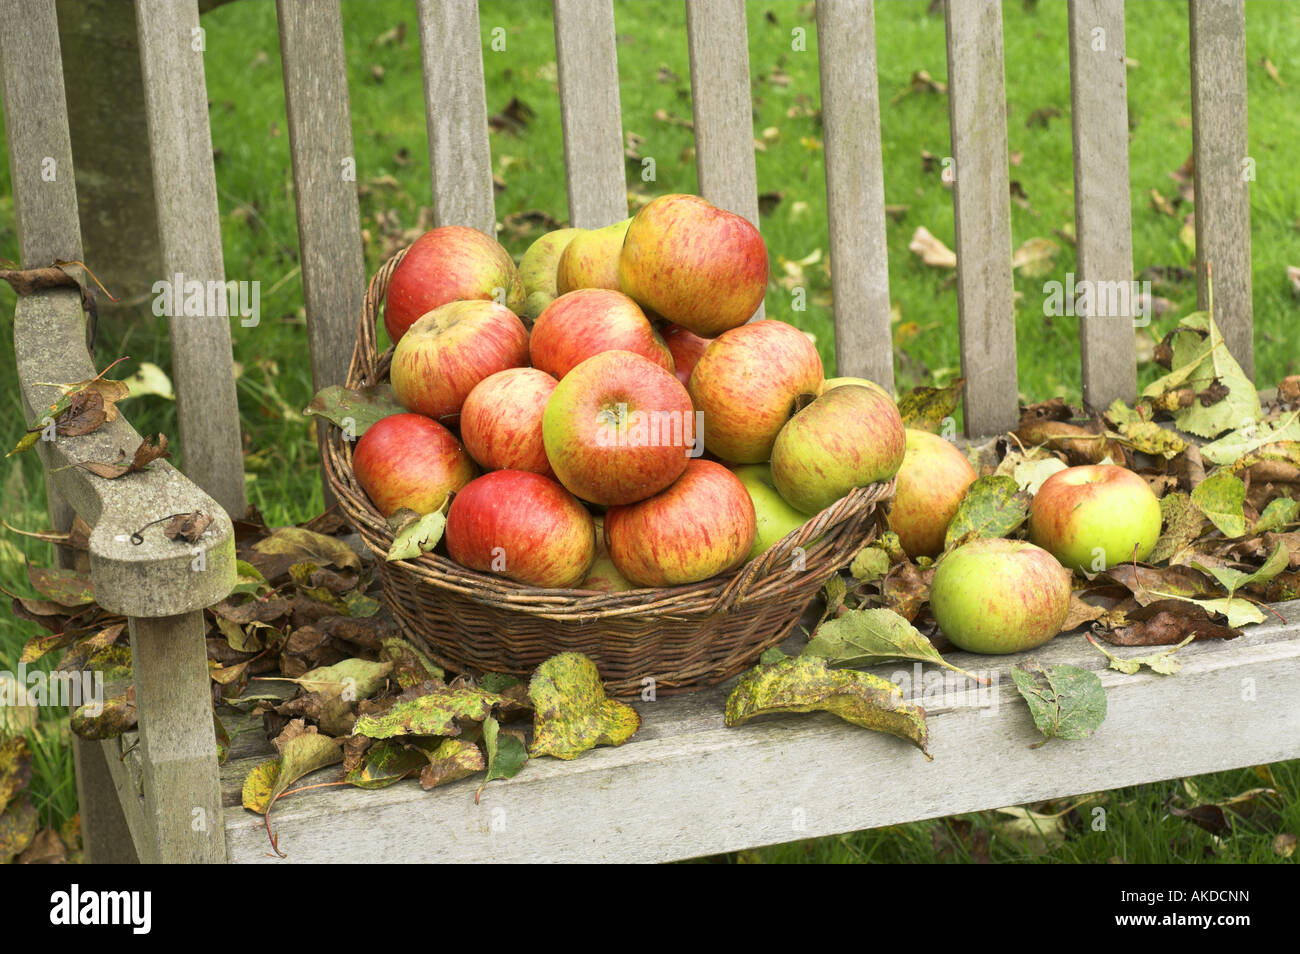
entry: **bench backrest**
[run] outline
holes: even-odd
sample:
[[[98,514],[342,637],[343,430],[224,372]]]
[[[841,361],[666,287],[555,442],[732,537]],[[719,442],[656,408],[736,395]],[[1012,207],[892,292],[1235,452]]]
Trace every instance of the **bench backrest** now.
[[[960,341],[966,433],[983,436],[1015,426],[1018,406],[1001,5],[996,0],[948,0],[946,22]],[[312,371],[316,388],[344,382],[366,279],[355,179],[343,173],[354,154],[339,0],[277,0]],[[894,385],[873,0],[818,0],[816,14],[838,373]],[[1247,372],[1253,372],[1248,181],[1241,171],[1246,148],[1244,0],[1189,0],[1198,259],[1217,263],[1216,313],[1228,345]],[[197,0],[136,3],[164,274],[200,280],[224,279]],[[1123,0],[1070,0],[1068,13],[1079,281],[1128,282],[1133,280]],[[39,265],[80,251],[70,174],[54,189],[39,177],[39,158],[55,154],[70,166],[58,57],[48,58],[55,2],[4,0],[0,31],[7,129],[24,265]],[[478,10],[476,0],[417,0],[435,224],[467,224],[494,235],[496,222]],[[628,215],[613,0],[553,0],[570,219],[576,226],[599,227]],[[703,196],[759,224],[744,0],[686,0],[698,183]],[[243,512],[244,490],[228,318],[172,320],[170,329],[181,438],[188,474],[234,515]],[[1083,400],[1094,409],[1136,394],[1132,314],[1080,318]]]

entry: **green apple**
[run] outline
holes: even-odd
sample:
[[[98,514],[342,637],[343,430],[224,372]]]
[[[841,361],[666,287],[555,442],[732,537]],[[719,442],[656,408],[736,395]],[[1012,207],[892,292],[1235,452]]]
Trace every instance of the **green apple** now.
[[[756,515],[756,533],[750,559],[758,556],[789,533],[802,526],[808,518],[785,501],[773,484],[770,464],[750,464],[735,467],[734,472],[749,493]]]
[[[526,296],[522,315],[530,320],[535,319],[550,302],[558,296],[557,283],[557,273],[558,263],[565,249],[574,238],[588,230],[575,228],[552,230],[538,238],[525,252],[519,264],[519,275],[523,282]]]
[[[557,262],[556,286],[559,295],[582,288],[603,288],[619,291],[618,268],[620,255],[631,218],[601,228],[587,231],[576,236],[566,245]]]
[[[1044,644],[1059,632],[1068,614],[1071,588],[1070,575],[1050,553],[1023,540],[976,539],[949,552],[939,563],[931,583],[930,608],[943,633],[959,648],[977,653],[1000,654],[1024,651]]]
[[[889,513],[889,525],[898,535],[902,546],[909,556],[936,556],[943,550],[947,528],[971,483],[975,481],[977,474],[965,455],[952,443],[935,434],[908,428],[906,432],[906,455],[897,476],[895,497]]]
[[[1062,564],[1075,570],[1097,572],[1121,563],[1145,559],[1152,551],[1160,535],[1162,519],[1159,501],[1146,481],[1134,472],[1116,465],[1087,465],[1067,468],[1056,473],[1043,482],[1031,504],[1029,520],[1029,536],[1033,542],[1051,552]]]
[[[847,385],[855,385],[862,386],[877,390],[886,396],[892,398],[885,389],[876,383],[868,379],[857,377],[838,377],[834,378],[828,378],[823,381],[818,391],[818,397],[835,388]]]
[[[626,591],[636,587],[618,570],[610,556],[604,541],[603,517],[595,517],[596,557],[586,577],[577,588],[584,590],[592,590],[606,593]]]
[[[905,429],[896,405],[882,390],[856,385],[834,387],[795,414],[780,430],[772,449],[771,467],[774,484],[785,500],[805,514],[816,514],[857,487],[891,479],[902,465],[905,453]]]

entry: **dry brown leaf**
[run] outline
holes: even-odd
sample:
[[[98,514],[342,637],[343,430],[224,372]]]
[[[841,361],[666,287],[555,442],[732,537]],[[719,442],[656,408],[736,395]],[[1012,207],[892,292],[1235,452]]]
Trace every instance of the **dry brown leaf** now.
[[[939,268],[955,268],[957,263],[956,254],[932,234],[923,226],[918,226],[909,245],[909,250],[918,255],[926,266]]]

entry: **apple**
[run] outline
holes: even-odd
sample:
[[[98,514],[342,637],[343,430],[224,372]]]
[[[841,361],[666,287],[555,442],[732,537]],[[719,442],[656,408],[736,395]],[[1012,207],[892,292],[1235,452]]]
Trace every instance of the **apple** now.
[[[618,291],[618,261],[631,218],[597,229],[584,231],[569,242],[560,256],[557,264],[556,285],[559,295],[581,288],[603,288]]]
[[[820,512],[854,488],[893,478],[903,463],[906,447],[905,429],[896,404],[880,390],[854,385],[847,385],[830,390],[794,415],[782,428],[772,448],[771,465],[774,485],[785,499],[798,510],[811,515]]]
[[[482,380],[500,370],[528,365],[528,333],[519,318],[507,308],[492,301],[468,300],[448,303],[430,312],[414,323],[398,343],[392,358],[390,376],[394,393],[399,403],[407,409],[453,423],[470,391]]]
[[[525,301],[524,284],[509,253],[494,239],[475,229],[461,226],[441,226],[425,233],[414,242],[391,276],[385,296],[384,321],[390,339],[396,345],[412,324],[432,310],[452,301],[474,299],[497,300],[516,313],[522,311]]]
[[[441,508],[448,494],[458,490],[474,478],[477,471],[469,455],[448,429],[430,418],[415,413],[399,413],[383,418],[369,427],[358,440],[353,455],[353,469],[359,484],[385,518],[405,507],[423,515]]]
[[[584,579],[577,588],[607,593],[627,591],[636,588],[618,569],[613,562],[604,543],[603,530],[603,518],[597,517],[594,520],[597,547],[595,561]]]
[[[1121,563],[1144,560],[1152,551],[1160,535],[1162,517],[1159,501],[1146,481],[1136,473],[1117,465],[1084,465],[1060,470],[1043,482],[1031,503],[1028,527],[1030,539],[1053,554],[1062,564],[1074,570],[1097,572]]]
[[[692,372],[688,387],[696,408],[703,413],[705,447],[722,459],[736,463],[755,463],[768,461],[778,433],[793,413],[799,396],[816,394],[822,380],[822,364],[816,348],[807,335],[787,323],[775,320],[762,320],[723,332],[700,356]]]
[[[581,502],[550,478],[526,471],[500,470],[476,478],[455,495],[448,513],[445,534],[448,553],[454,561],[473,570],[496,573],[519,582],[539,587],[573,588],[584,579],[595,558],[596,546],[593,519]]]
[[[939,563],[933,577],[930,598],[931,609],[942,631],[955,646],[971,652],[998,654],[1028,650],[1044,644],[1059,632],[1068,614],[1071,588],[1070,575],[1049,552],[1025,541],[989,538],[973,540],[950,551]]]
[[[675,370],[672,355],[645,315],[633,300],[619,292],[601,288],[585,288],[559,295],[538,317],[530,334],[529,349],[533,366],[562,379],[572,368],[587,358],[604,351],[619,350],[635,353],[652,361],[671,373]]]
[[[781,539],[807,522],[808,516],[791,507],[776,489],[772,481],[770,464],[749,464],[736,467],[733,471],[749,494],[756,514],[756,532],[750,558],[755,558]]]
[[[897,533],[902,547],[910,557],[936,556],[943,550],[947,528],[971,483],[977,478],[976,471],[962,452],[954,444],[935,434],[906,428],[906,453],[897,475],[895,498],[889,513],[889,527]]]
[[[672,357],[676,376],[684,385],[688,384],[691,373],[699,358],[711,343],[713,339],[701,337],[680,326],[669,324],[664,330],[662,338]]]
[[[893,396],[877,383],[865,378],[853,377],[837,377],[825,379],[817,392],[819,396],[837,387],[848,385],[856,385],[871,388],[879,391],[893,401]]]
[[[766,290],[769,266],[766,246],[757,228],[742,216],[720,209],[696,195],[670,194],[656,198],[639,210],[630,223],[618,262],[618,286],[642,306],[702,337],[715,337],[750,320],[761,303]]]
[[[640,355],[618,350],[599,353],[578,364],[557,384],[543,415],[543,437],[547,456],[561,484],[580,498],[601,505],[629,504],[660,492],[681,475],[696,441],[694,414],[689,395],[672,373]]]
[[[756,529],[755,511],[747,489],[733,473],[718,463],[694,458],[679,478],[663,492],[630,505],[611,507],[604,518],[605,542],[611,559],[625,577],[640,586],[657,587],[694,583],[733,569],[749,560]]]
[[[522,316],[530,320],[535,319],[549,303],[557,297],[557,270],[559,260],[564,250],[573,239],[587,230],[574,228],[563,228],[546,233],[531,244],[522,257],[518,269],[525,291],[525,299]]]
[[[542,419],[546,404],[558,383],[553,377],[541,370],[519,367],[496,372],[479,382],[467,396],[460,414],[460,431],[466,450],[486,470],[521,470],[547,475],[552,473],[542,440]]]

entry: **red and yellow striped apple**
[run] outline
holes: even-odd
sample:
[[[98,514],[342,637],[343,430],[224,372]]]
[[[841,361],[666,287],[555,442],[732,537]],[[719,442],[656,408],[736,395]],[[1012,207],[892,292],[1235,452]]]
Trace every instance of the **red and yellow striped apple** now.
[[[975,481],[977,474],[965,455],[952,443],[935,434],[908,428],[906,432],[906,453],[898,473],[894,500],[889,512],[889,527],[897,533],[902,547],[910,557],[937,556],[943,549],[947,528],[971,483]]]
[[[618,290],[618,261],[630,221],[630,218],[598,229],[584,230],[566,245],[557,263],[556,284],[558,295],[583,288],[601,288]]]
[[[359,484],[385,518],[403,507],[425,515],[440,508],[449,494],[458,490],[474,478],[477,471],[469,455],[448,429],[430,418],[415,413],[402,413],[388,416],[371,425],[357,442],[353,456],[353,469]]]
[[[664,329],[662,337],[672,357],[674,365],[674,372],[683,385],[687,385],[693,369],[699,358],[714,339],[701,337],[680,326],[669,324]]]
[[[1030,539],[1053,554],[1062,564],[1074,570],[1097,572],[1124,562],[1145,560],[1158,541],[1162,522],[1160,504],[1146,480],[1132,471],[1116,465],[1083,465],[1059,470],[1043,482],[1031,503],[1028,527]]]
[[[633,300],[619,292],[601,288],[586,288],[560,295],[536,319],[528,341],[532,365],[560,379],[583,360],[604,351],[619,350],[635,353],[652,361],[671,373],[674,369],[672,355],[645,315]]]
[[[552,376],[538,369],[520,367],[500,371],[487,377],[472,389],[461,408],[460,429],[465,448],[478,463],[487,470],[523,470],[550,476],[552,472],[545,451],[542,435],[542,419],[546,404],[557,383]]]

